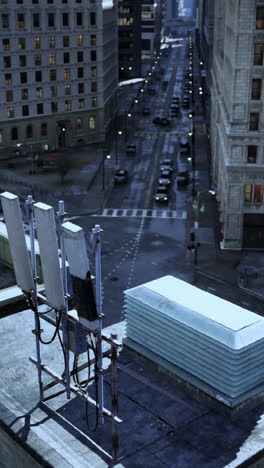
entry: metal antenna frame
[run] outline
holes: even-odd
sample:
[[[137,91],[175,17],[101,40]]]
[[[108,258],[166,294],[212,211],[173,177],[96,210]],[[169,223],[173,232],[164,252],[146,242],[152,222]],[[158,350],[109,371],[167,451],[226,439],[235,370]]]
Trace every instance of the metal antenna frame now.
[[[63,340],[65,348],[65,378],[57,374],[42,363],[40,349],[40,335],[42,331],[39,326],[38,305],[38,300],[48,305],[46,298],[37,292],[37,273],[35,243],[35,234],[33,204],[33,197],[29,195],[26,202],[30,235],[31,253],[31,263],[34,282],[34,289],[32,293],[34,304],[32,308],[35,316],[35,329],[33,332],[36,338],[36,350],[37,358],[31,357],[28,359],[38,368],[38,377],[40,396],[40,403],[50,411],[80,433],[92,444],[106,456],[113,461],[119,460],[123,457],[118,458],[119,439],[118,432],[118,425],[123,422],[118,416],[117,357],[118,359],[118,350],[123,346],[117,339],[117,335],[106,336],[102,332],[102,321],[103,317],[102,308],[101,258],[101,254],[100,225],[96,225],[92,230],[91,242],[93,247],[92,250],[95,256],[96,274],[96,298],[99,326],[97,331],[93,332],[97,339],[96,348],[97,346],[98,366],[98,403],[89,396],[85,391],[78,388],[71,384],[70,379],[74,372],[69,370],[69,321],[77,323],[88,332],[92,332],[72,316],[68,314],[68,302],[69,296],[67,282],[67,261],[64,240],[64,235],[61,229],[59,234],[60,240],[61,259],[65,304],[62,317],[62,324]],[[93,407],[98,409],[99,423],[104,423],[104,417],[112,423],[112,453],[111,455],[99,446],[88,436],[71,423],[47,404],[47,400],[54,398],[66,392],[68,400],[72,394],[80,397]],[[106,371],[103,368],[103,357],[111,358],[111,378],[112,410],[110,411],[104,407],[103,376]],[[62,384],[66,388],[44,398],[44,391],[53,387],[58,384]],[[59,221],[59,225],[63,224],[64,220],[66,214],[64,210],[64,201],[59,201],[59,210],[57,214]],[[56,322],[50,315],[46,314],[39,318],[55,326]],[[42,372],[44,372],[54,379],[49,383],[44,386],[42,380]],[[104,341],[110,345],[110,350],[102,352],[102,342]],[[87,368],[88,362],[77,368],[77,372]],[[96,358],[91,360],[90,364],[95,364]],[[93,376],[90,380],[94,380]]]

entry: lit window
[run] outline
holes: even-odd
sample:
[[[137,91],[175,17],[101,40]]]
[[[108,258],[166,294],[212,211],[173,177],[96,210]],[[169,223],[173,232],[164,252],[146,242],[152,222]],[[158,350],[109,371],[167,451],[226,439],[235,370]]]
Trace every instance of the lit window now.
[[[49,53],[49,64],[56,64],[56,55],[55,53],[51,53],[50,55]]]
[[[37,87],[36,90],[36,97],[38,98],[42,98],[43,96],[43,88],[41,87]]]
[[[250,184],[246,184],[245,187],[245,199],[244,199],[247,203],[252,201],[253,186]]]
[[[28,89],[21,89],[21,99],[23,100],[27,100],[28,98]]]
[[[71,100],[66,100],[65,103],[65,109],[66,111],[70,111],[71,109]]]
[[[95,78],[97,75],[97,67],[95,66],[91,66],[91,77]]]
[[[34,38],[33,39],[33,45],[34,49],[40,49],[41,43],[40,37],[36,37]]]
[[[262,203],[263,201],[263,185],[255,185],[254,188],[254,203]]]
[[[18,48],[21,49],[25,49],[26,47],[26,42],[25,38],[19,38],[18,41]]]
[[[14,107],[8,107],[7,110],[7,117],[9,118],[13,118],[14,116]]]
[[[76,121],[76,127],[77,129],[81,129],[82,127],[82,119],[78,118]]]
[[[12,74],[7,73],[6,75],[5,73],[5,77],[4,81],[5,85],[13,84],[12,83]]]
[[[65,68],[64,71],[64,79],[70,79],[71,77],[71,73],[69,68]]]
[[[90,44],[91,46],[95,46],[96,44],[96,35],[95,34],[91,34],[90,37]]]
[[[83,35],[78,35],[77,37],[77,41],[75,42],[77,42],[77,46],[83,46]]]
[[[95,129],[95,117],[91,116],[89,119],[89,128],[91,129]]]

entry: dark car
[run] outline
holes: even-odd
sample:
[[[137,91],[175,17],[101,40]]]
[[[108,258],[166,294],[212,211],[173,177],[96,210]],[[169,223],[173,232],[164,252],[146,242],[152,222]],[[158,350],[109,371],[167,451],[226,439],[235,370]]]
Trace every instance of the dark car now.
[[[156,95],[156,90],[153,88],[149,88],[148,90],[148,94],[151,95]]]
[[[171,172],[168,170],[163,170],[160,175],[159,182],[160,185],[169,185],[171,182]]]
[[[148,108],[143,108],[142,114],[145,115],[150,115],[150,109]]]
[[[134,144],[128,144],[126,147],[126,153],[129,154],[135,154],[136,152],[136,145]]]
[[[190,145],[190,144],[187,138],[183,137],[181,137],[180,142],[180,149],[184,149],[184,148],[188,150],[186,151],[189,151]]]
[[[182,103],[182,107],[184,108],[188,108],[190,105],[189,99],[188,98],[186,99],[184,98]]]
[[[180,98],[176,96],[177,97],[172,97],[171,103],[172,102],[174,104],[179,104]]]
[[[118,171],[117,169],[115,175],[114,180],[115,184],[120,184],[127,183],[128,179],[128,174],[127,170],[123,169],[119,169]]]
[[[165,117],[155,117],[152,122],[155,124],[163,126],[171,125],[169,124],[171,123],[170,119],[169,119]]]
[[[163,80],[162,85],[163,89],[167,88],[168,84],[169,84],[168,80]]]
[[[165,158],[160,161],[160,169],[161,171],[168,170],[171,172],[173,171],[173,163],[172,159],[168,158]]]
[[[169,199],[168,192],[168,186],[164,185],[159,185],[157,189],[157,191],[154,197],[157,202],[168,202],[168,197]]]
[[[42,167],[44,169],[57,169],[59,164],[59,160],[62,156],[62,154],[57,152],[52,152],[54,153],[47,154],[37,160],[37,165],[38,167]]]
[[[177,178],[177,185],[188,185],[189,180],[189,176],[188,171],[182,171],[178,173]]]

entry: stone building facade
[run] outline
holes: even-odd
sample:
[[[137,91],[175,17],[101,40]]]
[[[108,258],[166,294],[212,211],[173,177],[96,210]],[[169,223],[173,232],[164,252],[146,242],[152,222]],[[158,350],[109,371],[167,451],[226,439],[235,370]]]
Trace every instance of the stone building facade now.
[[[217,193],[223,237],[222,246],[227,249],[240,249],[245,248],[264,249],[264,135],[263,118],[264,38],[264,0],[222,0],[215,3],[214,32],[214,42],[212,68],[211,113],[212,184]]]
[[[8,151],[19,145],[23,145],[33,151],[53,150],[57,148],[103,141],[114,112],[114,96],[117,85],[117,13],[116,0],[88,0],[84,2],[73,0],[0,0],[0,45],[1,51],[0,66],[1,80],[0,119],[0,151]]]

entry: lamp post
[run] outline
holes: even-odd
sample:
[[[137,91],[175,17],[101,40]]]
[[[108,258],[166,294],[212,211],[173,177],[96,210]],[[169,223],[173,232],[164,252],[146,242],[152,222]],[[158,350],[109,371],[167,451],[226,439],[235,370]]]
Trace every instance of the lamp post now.
[[[116,131],[116,149],[115,147],[116,153],[116,165],[118,165],[118,135],[122,135],[122,131],[121,130],[117,130],[119,131]]]
[[[204,205],[199,206],[200,200],[200,195],[203,193],[211,193],[209,194],[214,195],[217,193],[213,190],[212,189],[208,190],[198,191],[197,194],[196,200],[194,200],[193,205],[192,205],[196,215],[195,218],[193,231],[191,234],[191,241],[194,242],[191,247],[195,254],[194,259],[194,264],[197,265],[197,251],[200,244],[198,241],[199,227],[199,212],[203,212],[206,210],[205,209]]]
[[[105,189],[105,161],[107,158],[107,160],[111,159],[111,155],[109,154],[103,154],[103,164],[102,181],[102,191],[106,190]]]

